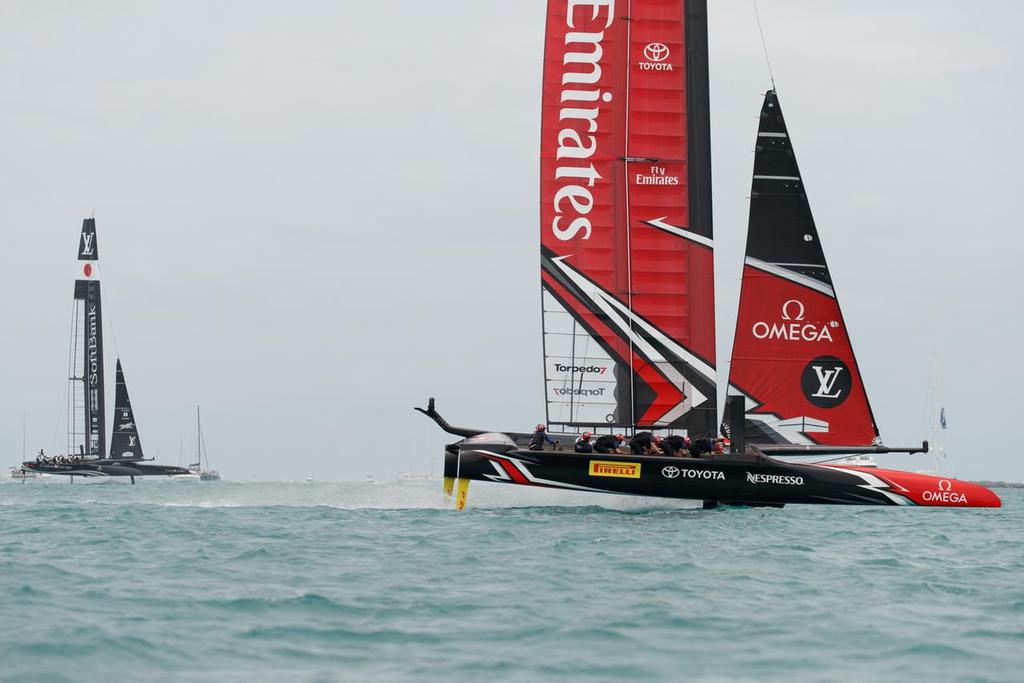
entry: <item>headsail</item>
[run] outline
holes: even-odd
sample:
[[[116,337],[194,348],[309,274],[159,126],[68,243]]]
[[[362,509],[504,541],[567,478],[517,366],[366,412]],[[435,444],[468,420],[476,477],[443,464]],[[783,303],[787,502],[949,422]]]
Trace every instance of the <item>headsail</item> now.
[[[90,218],[83,221],[78,254],[78,273],[75,281],[73,319],[69,401],[68,452],[100,457],[106,452],[102,315],[95,220]]]
[[[120,359],[116,360],[116,385],[114,419],[112,429],[110,459],[143,459],[143,452],[139,435],[139,431],[131,405]]]
[[[769,90],[764,99],[756,145],[751,196],[749,226],[738,316],[729,380],[730,392],[746,396],[746,440],[754,442],[843,445],[868,445],[879,436],[823,252],[776,93]]]
[[[685,428],[697,434],[716,430],[715,345],[706,0],[635,0],[620,7],[607,0],[549,0],[543,85],[541,161],[541,246],[546,408],[548,423]]]

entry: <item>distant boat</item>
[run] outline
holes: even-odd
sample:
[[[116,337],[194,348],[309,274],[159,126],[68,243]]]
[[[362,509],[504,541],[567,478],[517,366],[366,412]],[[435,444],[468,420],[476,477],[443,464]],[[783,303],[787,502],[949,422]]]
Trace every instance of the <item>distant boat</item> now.
[[[90,218],[83,221],[77,258],[78,268],[74,290],[74,301],[69,370],[67,444],[67,455],[46,456],[41,449],[35,461],[24,461],[21,468],[36,472],[74,477],[130,477],[132,484],[138,476],[172,475],[186,472],[180,467],[145,464],[137,424],[131,407],[120,359],[117,360],[114,422],[109,453],[106,448],[103,335],[101,296],[95,219]]]
[[[187,474],[176,475],[175,479],[188,480],[213,481],[220,481],[221,477],[218,471],[209,468],[208,456],[205,445],[205,441],[202,433],[200,409],[197,405],[197,434],[195,462],[188,465],[188,470]],[[204,461],[206,466],[203,466]]]
[[[364,483],[369,484],[376,485],[379,483],[375,478],[373,475],[367,475],[365,478]]]
[[[440,480],[439,477],[431,473],[419,473],[408,471],[403,471],[397,475],[397,481],[404,482],[435,482]]]
[[[440,477],[435,475],[432,459],[428,460],[428,465],[427,472],[419,471],[415,471],[413,467],[411,457],[409,463],[409,468],[400,472],[396,477],[396,481],[403,482],[429,482],[440,481]]]
[[[312,475],[308,475],[305,479],[304,481],[307,483],[313,483],[314,479],[314,478]]]
[[[9,468],[8,477],[14,480],[19,480],[23,482],[27,479],[35,479],[47,476],[31,470],[26,470],[22,465],[16,465]],[[21,460],[24,461],[27,459],[26,443],[26,426],[24,417],[23,416],[22,435],[22,455]]]

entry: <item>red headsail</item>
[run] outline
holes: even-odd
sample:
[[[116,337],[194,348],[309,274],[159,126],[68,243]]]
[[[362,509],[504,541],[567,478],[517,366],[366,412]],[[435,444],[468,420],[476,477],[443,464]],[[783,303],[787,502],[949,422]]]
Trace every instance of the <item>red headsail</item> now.
[[[730,373],[730,392],[747,396],[747,440],[754,442],[843,445],[868,445],[879,437],[822,249],[776,93],[769,90],[764,100],[756,144],[749,227],[738,317]]]
[[[543,311],[547,413],[549,423],[688,428],[697,434],[716,430],[715,354],[706,1],[690,0],[549,0],[544,68],[541,155],[541,226]]]

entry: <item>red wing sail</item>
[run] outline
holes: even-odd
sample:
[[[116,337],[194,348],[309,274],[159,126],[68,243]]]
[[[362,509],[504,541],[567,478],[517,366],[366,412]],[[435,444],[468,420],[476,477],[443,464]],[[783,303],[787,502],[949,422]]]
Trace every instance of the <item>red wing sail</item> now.
[[[770,90],[765,96],[756,145],[748,235],[738,317],[729,380],[730,392],[747,396],[747,440],[754,442],[840,445],[867,445],[877,439],[878,433],[828,269],[776,93]]]
[[[547,414],[550,423],[686,428],[697,434],[715,431],[716,395],[706,4],[704,0],[634,0],[616,5],[613,0],[549,0],[544,68],[541,158],[541,218],[542,286]]]

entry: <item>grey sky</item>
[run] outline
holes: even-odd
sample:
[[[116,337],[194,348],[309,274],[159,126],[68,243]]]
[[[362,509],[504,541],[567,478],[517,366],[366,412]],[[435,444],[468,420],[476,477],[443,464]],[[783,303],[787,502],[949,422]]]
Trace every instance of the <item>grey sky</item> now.
[[[0,211],[5,239],[0,441],[11,465],[20,457],[22,415],[27,418],[29,449],[61,449],[73,258],[81,220],[96,210],[110,356],[121,355],[146,450],[176,463],[180,433],[191,439],[194,405],[201,402],[212,461],[231,478],[355,478],[438,462],[443,436],[410,408],[432,394],[451,421],[507,429],[527,428],[543,417],[538,272],[538,150],[544,1],[512,3],[6,2],[0,4]],[[944,355],[950,468],[963,476],[1024,480],[1024,459],[1000,445],[1014,418],[1024,373],[1016,357],[1022,341],[1020,180],[1024,8],[1014,2],[883,1],[761,0],[760,7],[781,100],[878,423],[887,443],[917,442],[927,434],[932,352]],[[734,320],[757,111],[769,81],[749,0],[712,1],[710,23],[720,366],[728,357]],[[887,460],[920,469],[924,460]]]

